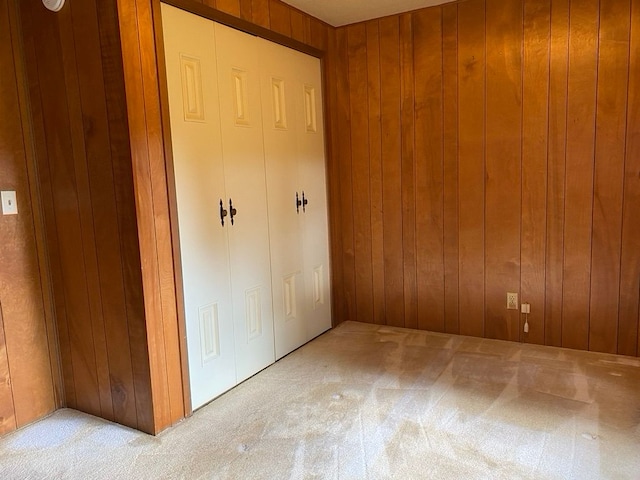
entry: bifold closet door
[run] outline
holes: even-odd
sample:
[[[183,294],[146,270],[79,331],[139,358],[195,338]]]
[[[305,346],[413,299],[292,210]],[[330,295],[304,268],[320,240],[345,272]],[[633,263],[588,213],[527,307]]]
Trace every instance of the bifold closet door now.
[[[276,357],[283,356],[331,327],[327,214],[321,72],[319,59],[264,40],[259,40],[261,55],[264,145],[268,188],[276,341]]]
[[[292,50],[260,39],[259,43],[263,116],[264,153],[267,179],[274,307],[275,339],[276,358],[280,358],[307,342],[307,330],[304,301],[305,289],[304,281],[301,224],[303,209],[298,169],[297,126],[296,109],[295,68]]]
[[[219,215],[220,201],[226,202],[220,128],[214,27],[212,22],[162,3],[162,12],[167,74],[180,240],[190,383],[193,408],[197,408],[236,384],[234,333],[227,234],[221,224]]]
[[[235,336],[237,381],[242,381],[275,361],[268,218],[267,213],[267,199],[262,131],[262,110],[258,67],[260,60],[256,45],[258,38],[216,23],[215,29],[222,143],[226,192],[237,212],[228,226]],[[233,210],[229,204],[229,217]]]
[[[295,85],[299,100],[296,104],[298,165],[299,182],[307,203],[302,219],[303,268],[305,275],[305,295],[307,334],[310,340],[331,328],[330,258],[329,254],[328,209],[327,197],[323,102],[322,95],[322,77],[320,60],[293,50],[297,74]]]

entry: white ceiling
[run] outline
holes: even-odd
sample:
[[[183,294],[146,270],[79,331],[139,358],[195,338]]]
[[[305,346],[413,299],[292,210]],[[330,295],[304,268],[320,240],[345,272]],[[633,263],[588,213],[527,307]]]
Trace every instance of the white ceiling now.
[[[336,27],[413,10],[445,3],[452,0],[283,0],[284,2],[301,10]]]

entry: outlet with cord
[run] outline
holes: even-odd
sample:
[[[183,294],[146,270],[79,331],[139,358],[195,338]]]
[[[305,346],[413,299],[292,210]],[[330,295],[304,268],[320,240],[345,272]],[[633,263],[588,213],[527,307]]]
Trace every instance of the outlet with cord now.
[[[524,328],[523,326],[524,333],[529,333],[529,329],[528,316],[530,313],[530,309],[531,305],[528,303],[522,303],[520,307],[521,311],[521,313],[525,315],[525,319]]]

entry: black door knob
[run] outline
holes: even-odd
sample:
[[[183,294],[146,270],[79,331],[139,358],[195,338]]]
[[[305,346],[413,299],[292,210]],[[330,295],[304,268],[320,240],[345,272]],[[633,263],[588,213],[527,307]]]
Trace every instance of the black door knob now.
[[[220,201],[220,207],[219,211],[221,223],[222,226],[224,226],[225,222],[224,220],[228,213],[226,209],[224,209],[223,202],[221,198]]]
[[[234,218],[237,214],[237,209],[233,207],[232,199],[230,197],[229,202],[229,207],[231,222],[232,225],[234,225]]]

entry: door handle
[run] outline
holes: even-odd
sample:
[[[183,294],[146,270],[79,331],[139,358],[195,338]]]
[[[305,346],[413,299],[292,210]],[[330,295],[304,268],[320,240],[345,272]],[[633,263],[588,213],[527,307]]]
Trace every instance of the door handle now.
[[[224,228],[225,222],[225,220],[224,220],[228,213],[226,209],[224,209],[223,202],[221,198],[220,200],[220,204],[219,211],[221,223],[221,224]]]
[[[306,207],[308,203],[308,201],[305,197],[305,194],[303,190],[302,195],[302,202],[303,212],[307,213],[306,212]]]
[[[229,202],[229,208],[230,214],[231,224],[234,225],[234,218],[237,214],[237,209],[233,207],[232,199],[230,197]]]
[[[299,213],[299,209],[301,205],[302,207],[303,202],[300,200],[298,192],[296,192],[296,212]]]

